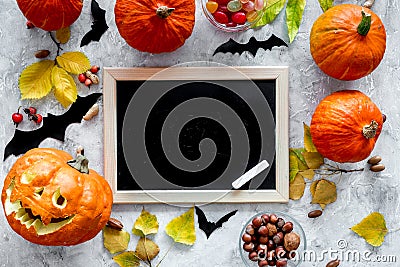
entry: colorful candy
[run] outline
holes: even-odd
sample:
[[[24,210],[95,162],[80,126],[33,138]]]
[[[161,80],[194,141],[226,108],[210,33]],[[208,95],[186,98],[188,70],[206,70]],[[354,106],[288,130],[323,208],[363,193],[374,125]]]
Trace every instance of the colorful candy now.
[[[206,4],[206,8],[212,15],[216,10],[217,12],[218,7],[218,3],[213,1],[208,1]]]
[[[230,1],[227,5],[228,10],[231,12],[236,12],[241,10],[242,8],[242,3],[238,0],[234,0]]]
[[[264,8],[264,0],[254,0],[255,11],[256,10],[258,11],[261,10]]]
[[[212,15],[217,22],[227,27],[235,27],[239,25],[243,25],[247,23],[253,23],[259,18],[261,11],[264,7],[265,0],[209,0],[206,3],[206,8]]]
[[[225,13],[220,11],[216,11],[213,15],[216,21],[219,23],[223,24],[227,24],[229,21],[228,15]]]

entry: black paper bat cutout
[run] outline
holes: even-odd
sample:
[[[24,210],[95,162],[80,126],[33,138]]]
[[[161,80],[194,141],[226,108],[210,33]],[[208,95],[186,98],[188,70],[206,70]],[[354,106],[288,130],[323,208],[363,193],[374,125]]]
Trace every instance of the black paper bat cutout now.
[[[229,40],[218,47],[214,52],[213,56],[219,52],[223,53],[227,53],[229,52],[233,54],[237,53],[241,54],[246,51],[250,52],[254,56],[255,56],[259,48],[263,48],[265,50],[272,50],[273,47],[285,46],[288,47],[288,45],[281,39],[273,34],[269,39],[261,41],[256,40],[256,39],[253,35],[246,44],[241,44],[230,38]]]
[[[91,30],[84,35],[81,41],[80,47],[82,47],[88,44],[92,41],[99,41],[101,37],[106,31],[108,29],[108,25],[106,24],[105,15],[106,11],[100,8],[99,4],[94,0],[92,0],[91,5],[91,11],[93,19],[93,21],[91,26]]]
[[[6,146],[3,160],[5,160],[8,156],[13,155],[17,156],[24,153],[33,148],[37,147],[41,142],[47,138],[53,138],[63,142],[65,135],[65,131],[68,125],[72,123],[80,123],[83,117],[90,108],[95,104],[97,100],[102,94],[100,93],[94,93],[84,97],[78,96],[77,100],[73,103],[68,111],[63,114],[58,116],[50,114],[46,117],[43,117],[42,127],[36,130],[30,131],[23,131],[16,129],[14,136],[10,142]]]
[[[238,210],[235,210],[225,215],[216,222],[209,222],[206,217],[204,213],[199,207],[195,206],[197,217],[198,215],[198,221],[199,227],[206,235],[208,240],[209,237],[214,231],[222,226],[222,224],[228,221],[230,217],[234,216]]]

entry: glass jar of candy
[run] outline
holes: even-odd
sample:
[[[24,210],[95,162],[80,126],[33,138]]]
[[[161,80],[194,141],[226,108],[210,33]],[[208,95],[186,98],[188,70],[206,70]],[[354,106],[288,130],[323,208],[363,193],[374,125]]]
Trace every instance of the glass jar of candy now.
[[[202,0],[202,6],[204,13],[209,21],[215,26],[220,29],[229,32],[236,32],[243,31],[249,29],[253,25],[261,18],[263,14],[263,10],[267,0]]]

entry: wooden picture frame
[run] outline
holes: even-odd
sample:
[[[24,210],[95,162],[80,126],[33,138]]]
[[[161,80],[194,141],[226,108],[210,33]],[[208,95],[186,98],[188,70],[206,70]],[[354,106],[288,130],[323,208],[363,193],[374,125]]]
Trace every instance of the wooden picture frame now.
[[[103,68],[103,75],[104,149],[104,174],[113,191],[114,203],[157,203],[164,202],[173,204],[186,203],[207,203],[211,202],[228,203],[273,202],[289,202],[289,170],[288,135],[288,67],[284,66],[271,67],[259,66],[251,66],[247,67],[232,67],[252,80],[274,80],[276,88],[275,130],[275,161],[276,165],[275,176],[276,189],[258,190],[152,190],[150,194],[144,190],[117,190],[117,149],[116,113],[118,108],[116,98],[117,82],[122,81],[146,81],[157,75],[157,80],[193,80],[204,79],[208,81],[217,80],[229,80],[244,79],[227,73],[225,67],[183,67],[161,68],[144,67],[132,68]]]

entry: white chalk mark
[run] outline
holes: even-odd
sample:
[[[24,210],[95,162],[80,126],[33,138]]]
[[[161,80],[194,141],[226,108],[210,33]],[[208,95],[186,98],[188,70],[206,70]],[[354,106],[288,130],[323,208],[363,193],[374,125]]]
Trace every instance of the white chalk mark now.
[[[255,166],[241,176],[239,178],[232,182],[232,185],[234,189],[238,189],[244,185],[246,183],[255,177],[263,171],[269,167],[269,163],[265,160],[263,160]]]

